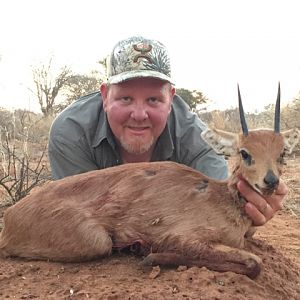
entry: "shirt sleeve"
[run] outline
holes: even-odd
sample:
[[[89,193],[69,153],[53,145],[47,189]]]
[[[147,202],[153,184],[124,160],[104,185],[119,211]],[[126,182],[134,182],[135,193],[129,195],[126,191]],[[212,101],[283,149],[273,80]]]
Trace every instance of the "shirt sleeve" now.
[[[182,138],[181,153],[181,158],[185,164],[201,172],[207,176],[216,179],[221,180],[225,180],[228,176],[228,168],[227,163],[223,156],[218,155],[201,137],[201,132],[206,128],[204,124],[196,117],[194,125],[189,127],[185,132]]]
[[[194,159],[189,163],[190,167],[194,168],[203,173],[207,176],[216,179],[220,180],[224,180],[227,179],[228,175],[228,168],[227,163],[223,157],[217,155],[211,148],[207,148],[206,151],[203,151],[194,157]]]
[[[218,155],[201,137],[201,132],[205,130],[207,127],[195,113],[191,112],[188,106],[184,101],[184,100],[177,96],[173,103],[174,110],[173,111],[173,125],[176,138],[176,146],[178,154],[178,158],[179,162],[187,165],[199,171],[209,177],[220,180],[225,180],[228,176],[228,168],[227,163],[223,156]]]
[[[83,149],[80,143],[76,144],[71,144],[66,141],[62,141],[62,139],[58,137],[54,137],[49,140],[48,151],[49,158],[52,172],[52,179],[60,179],[67,176],[73,175],[90,171],[98,169],[98,168],[94,160],[90,158],[90,153]]]
[[[55,130],[51,129],[50,136],[48,147],[48,152],[52,173],[52,179],[59,179],[64,177],[98,169],[98,168],[95,162],[91,157],[91,153],[85,149],[83,145],[87,144],[80,141],[76,143],[72,143],[58,135],[56,135]]]

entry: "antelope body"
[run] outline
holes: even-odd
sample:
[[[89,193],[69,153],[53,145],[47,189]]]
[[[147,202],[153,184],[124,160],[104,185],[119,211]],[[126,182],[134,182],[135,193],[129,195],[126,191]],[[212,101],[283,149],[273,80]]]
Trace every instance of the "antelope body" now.
[[[272,130],[258,130],[236,135],[215,130],[207,130],[201,136],[220,153],[231,155],[234,151],[236,159],[235,167],[228,181],[216,181],[187,166],[172,162],[133,163],[68,177],[44,185],[35,189],[26,197],[13,206],[7,209],[4,216],[4,227],[0,237],[0,256],[4,257],[11,256],[67,262],[83,261],[109,255],[114,248],[122,248],[132,245],[139,245],[145,255],[144,264],[203,266],[216,271],[232,271],[254,278],[260,273],[261,259],[253,254],[242,250],[244,243],[244,237],[253,224],[243,211],[244,201],[239,195],[236,186],[238,179],[242,177],[261,194],[269,194],[276,190],[281,172],[283,151],[288,144],[286,136]],[[287,133],[299,137],[299,131]]]

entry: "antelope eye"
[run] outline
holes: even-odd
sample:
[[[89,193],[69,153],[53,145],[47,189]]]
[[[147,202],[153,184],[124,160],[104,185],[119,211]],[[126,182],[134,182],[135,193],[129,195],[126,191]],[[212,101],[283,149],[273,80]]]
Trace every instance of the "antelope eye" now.
[[[251,155],[246,151],[242,149],[241,151],[240,149],[240,154],[242,158],[247,164],[247,165],[251,165],[252,159]]]

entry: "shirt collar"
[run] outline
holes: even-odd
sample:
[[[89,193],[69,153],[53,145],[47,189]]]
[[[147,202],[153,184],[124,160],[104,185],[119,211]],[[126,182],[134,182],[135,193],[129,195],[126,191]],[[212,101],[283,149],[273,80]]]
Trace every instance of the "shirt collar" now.
[[[174,146],[168,123],[167,123],[164,130],[158,140],[155,147],[154,151],[152,155],[152,161],[162,161],[170,159],[172,157],[174,149]]]
[[[93,141],[92,146],[94,148],[99,146],[103,140],[107,140],[114,150],[116,150],[116,144],[111,130],[108,122],[106,113],[105,113],[103,109],[100,114],[98,122],[97,127]]]

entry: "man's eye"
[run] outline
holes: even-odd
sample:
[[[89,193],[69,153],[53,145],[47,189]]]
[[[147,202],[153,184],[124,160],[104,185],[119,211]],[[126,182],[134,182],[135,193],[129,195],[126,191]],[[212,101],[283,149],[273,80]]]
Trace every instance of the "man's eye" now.
[[[154,97],[150,97],[152,98],[148,98],[148,102],[152,104],[159,102],[158,101],[158,99]]]
[[[126,103],[130,102],[131,100],[131,98],[129,97],[122,97],[121,100]]]

